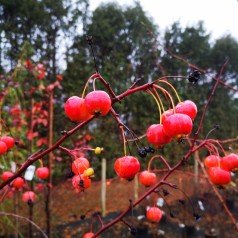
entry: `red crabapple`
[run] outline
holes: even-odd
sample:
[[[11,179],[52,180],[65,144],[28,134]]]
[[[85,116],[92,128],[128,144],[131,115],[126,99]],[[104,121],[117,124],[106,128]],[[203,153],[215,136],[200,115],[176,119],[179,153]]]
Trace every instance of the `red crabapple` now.
[[[5,143],[7,146],[7,150],[11,149],[15,144],[15,141],[13,137],[9,136],[4,136],[0,138],[0,141],[6,142]]]
[[[64,106],[64,109],[66,114],[70,119],[71,120],[75,122],[81,122],[86,120],[90,118],[92,115],[87,112],[85,105],[85,99],[75,96],[73,96],[68,99],[67,100]]]
[[[169,109],[169,110],[163,112],[161,116],[161,119],[162,125],[166,119],[170,116],[176,113],[175,112],[173,109]]]
[[[208,172],[210,180],[216,185],[225,185],[229,183],[230,183],[231,179],[231,174],[230,172],[219,167],[211,167]]]
[[[215,155],[211,155],[207,156],[204,160],[204,163],[207,168],[215,167],[219,167],[220,159],[220,157]]]
[[[5,181],[9,179],[9,178],[13,176],[13,173],[10,171],[6,171],[2,173],[1,177],[3,181]]]
[[[162,211],[157,207],[151,207],[147,210],[146,215],[147,219],[153,222],[159,222],[161,220],[162,216]]]
[[[226,170],[229,171],[236,171],[238,168],[238,156],[236,154],[232,153],[226,156],[221,158],[220,165],[221,168]]]
[[[90,232],[86,233],[85,233],[83,237],[84,238],[90,238],[94,236],[94,233]]]
[[[14,185],[12,186],[18,189],[22,188],[25,182],[25,181],[22,177],[18,177],[13,181],[12,185]]]
[[[146,134],[148,142],[156,146],[157,147],[159,147],[169,143],[170,141],[171,143],[172,138],[167,136],[164,132],[162,124],[154,124],[148,127]]]
[[[39,179],[44,179],[48,178],[48,177],[50,173],[50,171],[48,167],[39,167],[41,168],[37,168],[36,173],[37,177],[41,178]]]
[[[6,144],[4,141],[0,141],[0,155],[3,155],[8,149],[8,148]]]
[[[139,176],[139,180],[141,184],[146,185],[144,186],[148,187],[155,183],[156,179],[156,174],[152,172],[150,172],[146,170],[144,171],[142,171]]]
[[[106,115],[110,110],[111,106],[111,99],[109,95],[104,91],[100,90],[96,90],[87,94],[85,98],[85,106],[88,112],[93,115],[102,116]]]
[[[137,173],[139,172],[140,168],[140,164],[137,158],[132,156],[124,156],[117,159],[114,164],[114,169],[118,176],[125,179],[130,180],[132,180]]]
[[[72,172],[76,175],[81,174],[83,174],[84,171],[90,167],[90,163],[89,162],[86,158],[80,157],[78,158],[76,158],[73,162],[71,168],[72,168]]]
[[[179,113],[177,113],[168,117],[164,122],[163,127],[164,133],[168,136],[173,138],[178,139],[185,136],[189,135],[191,133],[193,125],[192,120],[188,115]]]
[[[73,187],[77,189],[82,191],[88,188],[91,184],[91,179],[88,178],[88,177],[83,174],[79,175],[75,175],[72,179],[72,183]]]
[[[176,105],[175,108],[176,113],[180,113],[188,115],[192,120],[194,120],[197,114],[197,107],[195,103],[189,100],[185,100],[187,101],[184,101]]]
[[[23,193],[22,198],[23,202],[27,202],[29,205],[34,202],[35,198],[35,193],[31,191],[26,191],[28,192]]]

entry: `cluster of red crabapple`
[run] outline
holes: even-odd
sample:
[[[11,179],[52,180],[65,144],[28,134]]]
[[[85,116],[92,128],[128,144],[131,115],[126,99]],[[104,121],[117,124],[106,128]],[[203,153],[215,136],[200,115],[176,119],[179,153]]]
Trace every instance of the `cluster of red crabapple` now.
[[[204,160],[205,165],[208,170],[208,174],[210,179],[213,183],[213,184],[221,186],[228,184],[231,182],[231,172],[234,172],[238,170],[238,157],[236,154],[232,153],[221,158],[219,155],[211,155],[207,156]]]
[[[195,103],[189,100],[184,101],[174,105],[172,100],[173,107],[165,111],[162,102],[157,99],[156,100],[160,110],[160,120],[159,124],[154,124],[149,126],[146,132],[146,136],[149,143],[157,148],[161,147],[169,143],[174,139],[178,141],[187,136],[191,133],[193,126],[193,121],[197,114],[197,108]],[[95,116],[105,116],[111,110],[112,101],[109,95],[103,90],[95,90],[88,93],[85,97],[71,96],[66,102],[64,106],[65,112],[69,119],[78,123],[83,122]],[[231,172],[234,172],[238,167],[238,155],[232,154],[220,158],[219,155],[215,155],[209,151],[211,155],[205,158],[204,163],[208,169],[210,180],[216,185],[227,185],[231,180]],[[117,175],[121,178],[132,180],[139,171],[139,182],[147,187],[153,185],[156,181],[156,174],[150,171],[150,165],[153,160],[160,156],[153,156],[150,161],[147,170],[140,172],[140,165],[139,161],[135,156],[125,155],[117,159],[114,165],[114,169]],[[89,161],[85,158],[76,156],[72,151],[68,150],[74,159],[71,165],[72,172],[74,173],[72,180],[73,187],[81,191],[87,189],[91,184],[91,178],[94,172],[90,165]],[[156,222],[160,222],[162,215],[162,211],[157,207],[153,206],[148,209],[145,216],[151,221]],[[3,154],[13,147],[15,142],[13,138],[9,141],[9,136],[0,137],[0,154]],[[44,179],[48,177],[50,172],[48,168],[43,166],[36,170],[36,174],[39,178]],[[29,203],[33,202],[35,198],[35,194],[31,191],[27,191],[22,195],[22,200]],[[17,189],[21,189],[26,181],[21,177],[17,177],[10,185]],[[145,157],[146,153],[154,151],[149,145],[138,152],[141,157]],[[5,181],[14,174],[9,171],[5,171],[2,175],[2,180]],[[88,238],[95,235],[91,232],[84,234],[84,238]],[[101,153],[101,148],[97,147],[95,153]],[[170,97],[166,90],[158,87],[160,89]],[[155,95],[148,90],[149,94]],[[162,79],[160,82],[166,83]],[[164,110],[161,114],[161,108]]]
[[[164,111],[161,115],[160,123],[151,125],[147,128],[146,136],[149,143],[157,148],[161,147],[169,143],[174,139],[178,141],[191,133],[193,126],[193,121],[197,114],[197,108],[195,103],[189,100],[188,100],[181,102],[181,101],[171,109]],[[111,98],[105,91],[93,89],[95,90],[86,95],[85,98],[76,96],[73,96],[68,99],[65,104],[65,113],[73,122],[82,122],[94,116],[105,116],[110,110],[111,104]],[[229,170],[230,171],[234,170],[234,166],[228,165],[233,160],[237,162],[236,167],[238,167],[238,156],[231,154],[221,159],[217,160],[217,164],[212,166],[215,168],[209,170],[210,180],[217,185],[223,185],[229,183],[231,179]],[[138,159],[134,156],[129,155],[125,155],[115,160],[114,169],[117,175],[121,178],[132,180],[136,174],[140,171],[140,164]],[[88,160],[86,163],[84,158],[76,158],[72,165],[72,170],[75,175],[72,181],[73,186],[78,189],[83,190],[90,186],[91,182],[88,177],[92,175],[93,171],[89,172],[89,175],[86,175],[90,166]],[[148,187],[156,182],[156,174],[150,171],[150,165],[153,159],[157,158],[159,156],[153,156],[150,161],[147,170],[140,172],[139,177],[140,183]],[[148,219],[154,222],[160,221],[162,214],[161,210],[156,207],[150,207],[147,211],[146,215]],[[152,147],[145,147],[145,153],[150,151]],[[140,151],[140,156],[143,157],[144,151]],[[226,170],[223,165],[226,159]],[[211,155],[211,157],[219,157],[217,156]]]
[[[197,106],[191,101],[187,100],[178,104],[175,108],[164,112],[162,115],[162,123],[151,125],[148,129],[146,134],[147,136],[148,142],[157,147],[161,147],[170,142],[173,138],[178,139],[191,133],[193,124],[192,122],[197,114]],[[64,107],[66,115],[73,121],[77,122],[81,122],[88,119],[94,115],[99,116],[104,116],[110,111],[111,105],[111,98],[105,91],[99,90],[95,90],[87,94],[85,98],[74,96],[70,97],[66,102]],[[91,183],[90,177],[93,173],[89,172],[89,176],[86,175],[90,166],[88,160],[84,158],[78,158],[76,157],[72,164],[72,170],[75,175],[72,180],[72,185],[79,190],[83,190],[89,187]],[[115,171],[119,177],[129,180],[132,180],[136,174],[140,171],[140,163],[136,157],[126,155],[119,158],[115,161],[114,167]],[[139,180],[144,186],[151,186],[156,180],[156,175],[148,170],[140,173]],[[162,214],[159,208],[155,207],[151,207],[147,212],[147,219],[154,221],[160,221]]]
[[[14,138],[11,136],[2,136],[4,137],[0,137],[0,155],[2,155],[8,151],[13,148],[13,147],[16,143]],[[20,177],[15,178],[10,185],[13,188],[17,190],[21,190],[25,184],[25,180],[23,177],[19,176]],[[37,168],[36,173],[37,177],[41,179],[46,179],[49,175],[50,171],[49,171],[48,167],[42,167],[44,166]],[[23,201],[29,203],[27,204],[31,204],[35,199],[35,193],[32,191],[27,191],[23,193],[22,198]],[[4,171],[1,176],[2,181],[6,181],[11,177],[13,176],[13,172],[11,171]]]

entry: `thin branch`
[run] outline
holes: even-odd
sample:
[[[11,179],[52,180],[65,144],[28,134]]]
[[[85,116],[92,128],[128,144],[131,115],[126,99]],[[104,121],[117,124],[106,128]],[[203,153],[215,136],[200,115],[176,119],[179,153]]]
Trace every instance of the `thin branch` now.
[[[18,218],[25,220],[31,224],[39,231],[42,233],[43,237],[48,238],[48,237],[40,227],[28,218],[15,214],[3,212],[0,212],[0,215],[3,216],[10,216]]]

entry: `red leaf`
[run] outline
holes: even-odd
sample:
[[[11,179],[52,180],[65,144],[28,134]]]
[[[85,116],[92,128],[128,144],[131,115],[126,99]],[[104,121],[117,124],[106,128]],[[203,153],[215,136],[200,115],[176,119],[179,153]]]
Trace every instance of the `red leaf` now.
[[[56,78],[60,80],[63,80],[63,77],[60,75],[56,75]]]
[[[43,145],[41,144],[43,144],[47,145],[48,143],[48,141],[46,137],[45,138],[41,138],[37,141],[36,145],[39,147]]]
[[[38,132],[34,132],[30,130],[27,132],[27,139],[31,141],[32,139],[38,136]]]

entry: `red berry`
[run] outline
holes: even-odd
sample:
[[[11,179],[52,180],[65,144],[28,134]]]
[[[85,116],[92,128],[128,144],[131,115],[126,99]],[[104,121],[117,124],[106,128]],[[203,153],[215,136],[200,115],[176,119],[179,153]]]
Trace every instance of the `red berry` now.
[[[197,114],[197,107],[195,103],[189,100],[187,100],[185,101],[180,103],[176,105],[175,109],[176,113],[180,113],[188,115],[192,120],[194,120]]]
[[[84,99],[76,96],[71,96],[66,102],[64,106],[64,109],[67,116],[73,121],[77,122],[81,122],[86,120],[90,118],[92,115],[88,113],[87,109],[86,111],[85,102],[84,104],[85,100]]]
[[[23,201],[29,203],[29,204],[33,202],[34,202],[35,198],[35,193],[31,191],[26,191],[28,192],[23,193],[22,198]]]
[[[169,109],[169,110],[163,112],[161,116],[162,125],[164,122],[167,118],[175,113],[173,109]]]
[[[221,168],[226,170],[229,171],[236,171],[238,168],[238,156],[236,154],[232,153],[226,156],[221,158],[220,165]]]
[[[184,114],[177,113],[168,117],[164,122],[163,126],[164,132],[167,136],[178,139],[185,136],[190,134],[192,130],[193,125],[192,120],[188,115]]]
[[[88,112],[93,115],[98,115],[102,116],[106,115],[109,111],[111,107],[111,99],[109,95],[104,91],[99,90],[95,90],[87,94],[85,98],[85,106]]]
[[[148,187],[155,183],[156,179],[156,174],[152,172],[150,172],[146,170],[142,172],[141,172],[139,176],[139,180],[141,184],[146,185],[144,186]]]
[[[216,185],[225,185],[229,183],[230,183],[231,179],[231,175],[230,172],[223,169],[219,167],[211,167],[208,172],[209,172],[209,177],[212,182]]]
[[[0,155],[2,155],[6,152],[8,148],[5,142],[1,141],[0,142]]]
[[[82,174],[80,175],[75,175],[72,179],[72,183],[73,187],[79,190],[83,190],[88,188],[91,184],[91,179],[90,179],[86,176]]]
[[[86,158],[80,157],[78,158],[76,158],[73,162],[71,167],[74,174],[76,175],[83,174],[84,171],[90,167],[90,163],[89,162]]]
[[[39,179],[44,179],[48,178],[48,177],[50,173],[50,171],[48,167],[39,167],[41,168],[37,168],[36,173],[37,177],[41,178]]]
[[[137,173],[139,172],[140,168],[140,164],[137,158],[132,156],[124,156],[122,157],[117,159],[114,164],[114,169],[119,177],[124,178],[128,180],[132,180]]]
[[[39,183],[35,185],[34,189],[36,192],[40,192],[43,191],[43,190],[46,185],[47,184],[41,183]]]
[[[3,172],[1,177],[3,181],[9,180],[7,179],[13,176],[13,173],[10,171],[6,171],[4,172]]]
[[[153,222],[159,222],[161,220],[162,216],[162,211],[157,207],[151,207],[147,210],[146,215],[147,219]]]
[[[204,160],[204,163],[207,168],[215,167],[219,167],[220,159],[220,157],[215,155],[211,155],[207,156]]]
[[[172,138],[167,136],[164,132],[163,129],[163,125],[161,124],[152,124],[147,130],[146,134],[148,142],[156,146],[157,147],[159,147],[169,143],[172,139]]]
[[[94,236],[94,233],[90,232],[86,233],[85,233],[83,237],[84,238],[90,238]]]
[[[7,150],[11,149],[15,144],[15,141],[13,137],[9,136],[4,136],[0,138],[0,141],[6,142],[5,143],[7,147]]]
[[[13,187],[18,188],[16,189],[22,188],[25,182],[25,180],[21,177],[17,177],[13,182]]]

